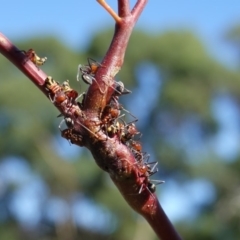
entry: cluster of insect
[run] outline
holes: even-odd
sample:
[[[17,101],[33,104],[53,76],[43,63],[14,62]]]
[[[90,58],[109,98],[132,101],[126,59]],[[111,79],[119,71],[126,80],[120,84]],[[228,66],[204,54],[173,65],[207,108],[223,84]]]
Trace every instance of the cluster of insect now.
[[[142,146],[139,140],[142,134],[137,129],[135,123],[139,120],[122,106],[118,101],[120,96],[131,93],[131,91],[125,88],[123,83],[120,81],[115,81],[113,86],[109,86],[114,90],[109,102],[103,110],[100,116],[100,120],[99,125],[101,130],[106,134],[106,138],[116,137],[131,150],[136,160],[136,165],[140,173],[140,175],[144,180],[138,192],[140,194],[146,188],[152,195],[156,190],[156,185],[163,183],[165,181],[149,179],[158,171],[157,166],[158,162],[149,162],[150,155],[142,151]],[[49,99],[56,105],[65,109],[74,109],[73,114],[69,115],[66,113],[59,126],[62,136],[70,141],[70,143],[75,144],[79,146],[83,146],[82,137],[80,133],[73,128],[75,120],[82,114],[83,103],[85,96],[85,92],[79,95],[78,92],[71,88],[68,80],[61,84],[53,79],[51,76],[48,76],[45,81],[44,87],[48,93]],[[101,64],[91,59],[88,59],[88,65],[78,65],[77,81],[82,81],[90,85],[95,81],[101,93],[105,93],[105,90],[100,88],[95,78],[96,73]],[[37,66],[43,65],[47,58],[41,58],[31,49],[26,52],[23,51],[29,59]],[[125,114],[128,114],[134,119],[128,123],[124,121]],[[64,122],[68,128],[62,130],[61,127]],[[85,128],[93,134],[89,129],[82,125]],[[81,103],[77,100],[81,98]]]

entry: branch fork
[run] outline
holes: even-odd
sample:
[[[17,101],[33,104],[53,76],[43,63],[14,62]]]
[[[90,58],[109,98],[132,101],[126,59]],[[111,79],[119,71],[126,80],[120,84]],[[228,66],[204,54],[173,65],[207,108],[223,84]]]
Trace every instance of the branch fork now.
[[[58,108],[65,119],[68,128],[61,131],[62,136],[74,144],[87,147],[91,152],[96,162],[100,168],[109,173],[111,178],[129,205],[146,219],[160,238],[165,239],[177,240],[181,239],[171,224],[160,205],[155,194],[149,186],[151,180],[149,178],[151,172],[150,168],[143,172],[144,161],[140,162],[136,160],[135,155],[130,146],[131,143],[126,143],[122,137],[124,133],[125,126],[119,127],[115,127],[117,132],[112,132],[110,137],[102,122],[103,110],[113,102],[118,103],[118,99],[121,94],[116,94],[116,82],[114,78],[122,66],[127,45],[134,26],[146,4],[148,0],[138,0],[132,10],[130,10],[129,0],[118,0],[118,14],[107,4],[105,0],[97,0],[98,3],[111,15],[115,21],[115,32],[110,46],[100,65],[94,71],[90,63],[88,77],[93,77],[95,81],[90,82],[90,86],[81,103],[77,102],[77,96],[70,97],[64,85],[53,82],[54,86],[50,86],[46,85],[47,75],[25,54],[16,48],[4,35],[0,33],[0,52],[21,70],[48,98],[50,93],[54,105]],[[55,92],[50,89],[56,86]],[[55,97],[59,94],[58,98]]]

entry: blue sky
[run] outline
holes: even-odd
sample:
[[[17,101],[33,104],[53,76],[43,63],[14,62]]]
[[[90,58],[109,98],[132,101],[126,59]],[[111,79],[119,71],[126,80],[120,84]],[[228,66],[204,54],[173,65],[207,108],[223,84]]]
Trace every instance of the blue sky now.
[[[23,39],[27,37],[36,35],[41,36],[48,34],[55,35],[68,46],[79,49],[84,48],[94,33],[106,27],[113,27],[114,23],[112,19],[100,6],[95,0],[89,1],[70,0],[66,1],[32,1],[28,0],[20,1],[9,0],[1,2],[1,9],[5,10],[1,11],[0,20],[0,30],[12,40]],[[203,41],[212,54],[218,58],[223,62],[231,65],[235,63],[237,56],[233,48],[224,41],[224,34],[227,29],[240,21],[240,0],[234,0],[225,1],[221,0],[203,0],[199,1],[187,0],[178,0],[158,1],[149,0],[145,9],[138,22],[137,26],[153,33],[170,29],[190,29],[198,35]],[[117,4],[117,0],[108,0],[108,3],[116,9]],[[135,1],[131,0],[132,6]]]

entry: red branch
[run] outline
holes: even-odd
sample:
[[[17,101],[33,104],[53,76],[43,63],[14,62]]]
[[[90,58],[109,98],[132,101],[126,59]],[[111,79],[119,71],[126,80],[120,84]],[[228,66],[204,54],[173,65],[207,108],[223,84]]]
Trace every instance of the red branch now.
[[[42,70],[38,68],[30,61],[29,60],[24,53],[11,43],[12,42],[8,39],[0,32],[0,52],[10,61],[18,68],[38,87],[45,93],[46,93],[44,89],[40,86],[44,84],[44,80],[46,79],[46,75]]]
[[[129,0],[124,0],[126,1],[118,1],[118,15],[122,18],[127,17],[125,16],[129,16],[130,12]],[[140,12],[142,8],[143,9],[142,7],[140,10]]]
[[[114,78],[122,66],[127,45],[134,26],[146,4],[148,0],[138,0],[132,11],[130,11],[129,0],[118,0],[118,15],[108,6],[104,0],[97,0],[113,17],[116,23],[114,35],[110,46],[102,62],[94,76],[95,81],[91,84],[85,97],[83,103],[79,104],[71,97],[71,104],[67,92],[63,92],[63,85],[54,84],[60,89],[58,92],[49,92],[45,80],[47,75],[36,66],[4,36],[0,33],[0,52],[14,64],[48,97],[53,100],[56,107],[60,110],[64,117],[68,117],[73,121],[73,125],[65,131],[62,132],[62,136],[68,139],[74,144],[87,147],[91,152],[96,162],[100,168],[109,173],[111,178],[129,205],[146,219],[159,237],[163,240],[177,240],[181,239],[164,212],[159,203],[155,193],[149,190],[150,177],[143,172],[143,163],[136,161],[135,156],[133,152],[128,145],[122,141],[119,133],[111,137],[108,136],[101,125],[101,118],[103,111],[113,98],[115,81]],[[57,101],[56,94],[65,94],[66,101],[61,102]],[[118,103],[118,98],[114,98],[117,105]],[[74,89],[72,93],[77,93]]]

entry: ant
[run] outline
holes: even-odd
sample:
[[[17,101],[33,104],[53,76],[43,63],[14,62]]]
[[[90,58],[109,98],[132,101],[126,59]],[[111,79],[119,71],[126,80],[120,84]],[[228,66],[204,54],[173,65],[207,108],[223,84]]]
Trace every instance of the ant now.
[[[59,128],[61,132],[65,132],[65,130],[73,130],[68,132],[69,133],[74,133],[79,135],[79,133],[75,130],[74,129],[74,120],[70,117],[64,117],[64,119],[60,122],[59,127]],[[82,123],[78,121],[77,123],[79,124],[89,132],[93,134],[97,139],[99,137],[92,131],[83,124]],[[68,128],[64,130],[61,129],[61,127],[64,122],[65,122],[65,123]],[[75,113],[75,114],[79,116],[80,116],[76,110]],[[63,115],[61,114],[57,117],[61,117]],[[65,138],[69,139],[66,137],[65,137]]]
[[[153,196],[152,194],[156,191],[156,185],[158,185],[164,183],[165,183],[165,181],[159,180],[151,180],[147,179],[147,185],[145,182],[145,186],[146,188],[151,194]],[[141,194],[143,190],[144,184],[143,182],[138,193]],[[155,183],[152,182],[154,181]]]
[[[113,104],[114,105],[110,104],[104,108],[101,119],[101,124],[103,124],[107,133],[113,135],[117,133],[121,142],[125,144],[126,143],[133,138],[135,134],[140,134],[135,125],[134,122],[138,121],[138,119],[135,120],[127,124],[126,123],[125,121],[121,119],[125,114],[120,115],[120,108]],[[122,123],[116,120],[119,119],[124,123]]]
[[[118,96],[119,96],[132,93],[131,91],[125,88],[123,82],[119,81],[115,81],[115,86],[116,84],[115,89],[115,95]]]
[[[106,105],[101,115],[101,120],[100,125],[104,126],[106,131],[110,134],[114,134],[117,132],[114,130],[117,130],[119,126],[115,126],[116,120],[125,115],[120,115],[121,112],[118,107],[118,102],[114,102],[112,101],[107,105]]]
[[[83,65],[79,64],[77,74],[77,81],[80,81],[80,74],[82,79],[86,84],[91,85],[93,85],[92,84],[94,80],[97,84],[101,93],[104,94],[106,93],[106,89],[104,90],[101,89],[98,83],[95,78],[95,75],[99,67],[104,67],[100,63],[90,58],[88,58],[88,65]],[[114,89],[115,91],[114,95],[117,96],[124,95],[122,94],[127,94],[131,93],[131,91],[125,88],[123,83],[120,80],[119,82],[115,81],[115,85],[116,85],[114,88],[110,86],[110,87]]]
[[[141,186],[139,190],[139,195],[142,191],[145,184],[146,189],[151,193],[154,193],[156,190],[156,185],[161,184],[166,182],[162,180],[153,180],[148,178],[153,175],[157,172],[158,172],[158,169],[156,169],[158,162],[148,163],[144,162],[140,165],[139,163],[138,166],[140,168],[138,168],[141,174],[139,177],[145,177],[144,181]],[[150,165],[152,164],[154,164],[152,168]]]
[[[118,100],[114,97],[116,96],[112,96],[112,97],[109,104],[106,106],[110,106],[112,109],[116,109],[117,112],[118,110],[120,115],[121,111],[123,111],[129,114],[134,120],[133,122],[138,121],[137,117],[135,116],[129,111],[124,108],[122,104],[119,104]]]
[[[77,99],[81,97],[84,93],[80,95],[78,95],[78,92],[71,88],[68,80],[63,82],[63,84],[61,85],[57,82],[50,76],[48,76],[45,80],[45,84],[44,82],[45,87],[49,92],[49,97],[52,102],[57,104],[60,105],[64,102],[67,101],[67,103],[71,102],[72,104],[76,102]]]
[[[130,139],[136,134],[140,133],[136,128],[136,127],[134,123],[135,122],[139,120],[127,110],[123,108],[123,106],[119,104],[116,100],[117,99],[112,99],[109,104],[105,107],[102,113],[101,120],[101,124],[108,127],[106,127],[108,133],[112,133],[114,134],[119,131],[119,137],[123,143],[127,142]],[[117,119],[121,118],[122,117],[126,115],[124,114],[123,113],[120,117],[121,111],[122,110],[123,110],[131,115],[135,120],[128,124],[126,124],[122,119],[123,123],[123,124],[118,122],[115,124]]]
[[[71,144],[73,144],[77,145],[81,147],[83,146],[82,139],[83,141],[82,135],[78,133],[78,132],[73,129],[68,129],[70,128],[63,130],[61,130],[61,135],[64,139],[65,138],[70,141]]]
[[[109,85],[104,81],[107,86],[112,88],[113,90],[114,88],[114,91],[112,95],[112,98],[116,101],[117,101],[119,96],[128,94],[132,93],[131,91],[125,88],[123,82],[119,81],[115,81],[114,79],[114,87],[113,87]]]
[[[158,169],[156,167],[158,163],[159,162],[153,162],[149,163],[147,162],[148,160],[147,158],[147,161],[144,161],[140,163],[138,163],[139,171],[140,171],[142,175],[149,177],[153,175],[158,172]],[[153,164],[154,164],[152,168],[151,165]],[[149,159],[149,156],[148,157]]]
[[[156,185],[164,183],[166,181],[158,180],[153,180],[148,178],[158,172],[157,166],[158,162],[154,162],[148,163],[149,155],[145,155],[147,156],[143,157],[142,161],[138,163],[138,168],[141,174],[140,177],[146,177],[147,181],[146,188],[152,193],[154,193],[156,190]],[[143,182],[142,185],[139,191],[139,193],[141,193],[143,186]],[[147,160],[144,160],[145,157],[147,157]],[[153,165],[152,167],[150,166]]]
[[[138,141],[132,140],[132,138],[130,142],[131,150],[135,153],[142,153],[142,146],[140,142]]]
[[[104,109],[101,116],[101,122],[104,124],[106,124],[114,122],[119,116],[121,112],[120,111],[115,105],[109,104],[104,108]]]
[[[137,119],[127,124],[125,122],[123,123],[124,127],[122,132],[121,133],[120,138],[122,143],[126,143],[128,141],[133,139],[135,135],[140,134],[140,133],[137,129],[135,124],[133,123],[139,120],[137,120]],[[142,150],[137,148],[141,148],[140,146],[136,146],[138,145],[136,141],[135,143],[137,152]],[[133,144],[134,146],[134,141]]]
[[[69,128],[67,129],[72,129],[74,125],[74,121],[69,117],[64,117],[64,119],[60,122],[59,127],[59,128],[62,133],[61,127],[64,122],[65,122],[66,126]],[[60,115],[61,117],[61,114]]]
[[[166,182],[162,180],[151,180],[148,182],[148,186],[147,186],[149,190],[153,193],[156,191],[156,185],[162,184]],[[153,183],[154,182],[156,183]]]
[[[146,189],[150,193],[153,198],[155,198],[156,197],[152,194],[156,191],[156,185],[164,183],[166,181],[158,180],[153,180],[149,179],[149,177],[157,172],[157,170],[155,170],[157,163],[158,162],[152,163],[145,163],[145,162],[140,165],[137,161],[136,163],[140,172],[139,176],[138,174],[139,180],[139,182],[141,185],[138,191],[138,194],[140,194]],[[154,166],[150,168],[150,164],[154,164]],[[133,162],[131,165],[135,165]]]
[[[83,65],[79,64],[77,74],[77,81],[80,81],[80,74],[82,79],[86,84],[91,85],[93,85],[92,84],[94,80],[97,84],[101,93],[104,94],[105,94],[106,91],[105,90],[103,91],[100,87],[94,76],[95,76],[96,73],[99,67],[102,66],[101,64],[90,58],[88,58],[88,65]]]
[[[80,77],[79,76],[81,71],[82,75],[82,78],[85,83],[91,85],[95,79],[94,80],[94,75],[95,75],[99,67],[102,66],[101,64],[94,60],[90,58],[88,58],[88,65],[81,65],[81,63],[78,67],[77,79],[79,82]]]
[[[40,66],[44,64],[46,62],[47,58],[48,57],[42,57],[44,58],[39,57],[33,49],[29,49],[28,51],[23,50],[20,52],[23,52],[27,58],[33,62],[36,66]]]

